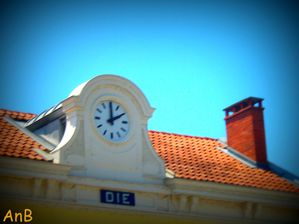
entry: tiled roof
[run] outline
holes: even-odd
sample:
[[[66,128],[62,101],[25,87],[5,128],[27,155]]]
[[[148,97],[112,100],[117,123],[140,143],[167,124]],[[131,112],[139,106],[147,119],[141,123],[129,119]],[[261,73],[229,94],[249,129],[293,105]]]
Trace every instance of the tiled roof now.
[[[8,116],[18,121],[25,121],[30,119],[34,117],[34,114],[26,113],[11,111],[0,109],[0,156],[14,157],[19,158],[23,158],[35,160],[46,160],[42,156],[36,153],[32,148],[37,148],[42,150],[46,150],[46,148],[28,136],[13,125],[8,122],[3,117]]]
[[[7,115],[8,116],[14,119],[22,121],[26,121],[31,119],[37,115],[30,113],[26,113],[14,111],[2,109],[0,109],[0,116],[1,118]]]
[[[165,162],[166,167],[175,173],[176,178],[181,178],[201,181],[205,181],[244,186],[265,189],[299,193],[299,189],[284,179],[269,171],[258,168],[252,168],[244,164],[238,160],[221,151],[216,147],[224,147],[221,143],[215,139],[174,134],[154,131],[149,131],[149,136],[153,146],[159,155]],[[7,115],[15,120],[24,121],[34,118],[34,114],[25,113],[5,110],[0,110],[0,156],[16,157],[37,160],[46,160],[41,156],[31,149],[36,148],[46,150],[45,148],[3,118]]]
[[[203,181],[215,182],[220,183],[238,185],[265,189],[291,192],[295,192],[299,193],[299,188],[290,183],[286,180],[269,171],[258,168],[252,168],[244,164],[238,160],[223,152],[216,147],[224,147],[221,143],[215,139],[174,134],[154,131],[149,131],[149,136],[152,143],[158,154],[165,162],[166,167],[175,173],[175,177]]]

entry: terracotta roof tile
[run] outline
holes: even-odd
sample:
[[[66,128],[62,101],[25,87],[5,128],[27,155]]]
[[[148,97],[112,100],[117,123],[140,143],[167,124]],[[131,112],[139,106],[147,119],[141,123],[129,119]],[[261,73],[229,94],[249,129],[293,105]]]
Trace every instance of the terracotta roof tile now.
[[[26,121],[34,117],[35,115],[30,113],[26,113],[6,110],[0,109],[0,156],[5,156],[9,157],[22,158],[36,160],[46,160],[42,156],[36,153],[32,148],[37,148],[43,150],[47,150],[42,145],[35,141],[17,128],[9,123],[10,122],[5,121],[4,116],[8,116],[16,120],[21,121]]]
[[[158,154],[165,162],[166,167],[174,172],[176,177],[204,181],[208,181],[220,183],[238,185],[265,189],[291,192],[295,192],[299,193],[299,188],[273,173],[259,168],[252,168],[244,164],[238,160],[216,148],[225,146],[215,139],[211,138],[197,137],[182,135],[153,131],[149,131],[149,136],[152,143]]]
[[[0,117],[3,117],[7,115],[12,118],[18,120],[22,121],[26,121],[31,119],[37,115],[30,113],[28,113],[20,112],[3,109],[0,109]]]

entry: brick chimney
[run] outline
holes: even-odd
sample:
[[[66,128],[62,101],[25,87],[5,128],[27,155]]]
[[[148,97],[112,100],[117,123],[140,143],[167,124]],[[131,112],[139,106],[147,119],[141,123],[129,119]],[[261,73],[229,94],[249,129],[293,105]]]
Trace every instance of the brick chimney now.
[[[258,163],[266,163],[267,161],[266,146],[264,126],[263,110],[262,103],[263,99],[254,97],[249,97],[228,107],[224,109],[225,113],[226,128],[228,145],[243,155]]]

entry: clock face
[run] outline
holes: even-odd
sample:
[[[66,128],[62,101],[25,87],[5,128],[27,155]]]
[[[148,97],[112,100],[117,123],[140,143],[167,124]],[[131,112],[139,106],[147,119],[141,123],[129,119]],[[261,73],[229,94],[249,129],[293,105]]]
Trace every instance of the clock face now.
[[[94,123],[97,130],[99,134],[109,141],[114,142],[122,142],[127,135],[129,130],[129,122],[128,115],[124,108],[119,104],[113,101],[102,101],[96,106],[93,119],[94,119]]]

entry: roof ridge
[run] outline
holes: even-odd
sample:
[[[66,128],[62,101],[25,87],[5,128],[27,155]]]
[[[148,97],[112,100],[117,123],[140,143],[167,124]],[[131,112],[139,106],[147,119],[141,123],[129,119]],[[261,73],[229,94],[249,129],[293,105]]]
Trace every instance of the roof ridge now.
[[[172,135],[186,137],[191,138],[206,139],[217,141],[219,140],[216,138],[208,137],[198,136],[183,134],[174,133],[162,131],[151,130],[147,130],[149,131],[147,132],[158,133],[170,135]]]

